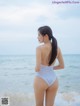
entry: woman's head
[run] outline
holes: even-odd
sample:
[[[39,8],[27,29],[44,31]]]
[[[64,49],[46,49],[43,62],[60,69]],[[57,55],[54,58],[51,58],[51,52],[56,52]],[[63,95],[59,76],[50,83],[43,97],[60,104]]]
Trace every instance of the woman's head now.
[[[52,36],[52,31],[50,27],[48,26],[43,26],[39,28],[38,29],[38,39],[40,43],[45,42],[45,40],[51,40]]]
[[[52,48],[51,57],[49,63],[49,65],[51,65],[55,59],[57,55],[57,41],[55,37],[53,35],[51,28],[48,26],[41,26],[43,27],[39,27],[38,30],[38,39],[40,43],[51,40],[52,38],[52,42],[51,45],[52,43]]]

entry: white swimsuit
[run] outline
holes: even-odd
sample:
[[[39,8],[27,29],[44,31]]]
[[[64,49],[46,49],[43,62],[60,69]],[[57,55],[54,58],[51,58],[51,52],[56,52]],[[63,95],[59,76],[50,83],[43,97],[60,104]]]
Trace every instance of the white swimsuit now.
[[[41,64],[41,67],[39,72],[36,72],[36,76],[40,77],[41,78],[45,81],[47,81],[45,82],[49,85],[47,86],[51,86],[55,81],[57,77],[54,71],[53,66],[46,66]]]

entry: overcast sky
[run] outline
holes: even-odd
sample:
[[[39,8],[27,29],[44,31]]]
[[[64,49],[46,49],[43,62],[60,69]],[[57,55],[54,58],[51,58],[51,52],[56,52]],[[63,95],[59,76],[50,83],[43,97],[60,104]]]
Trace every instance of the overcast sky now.
[[[24,55],[31,54],[35,54],[35,50],[39,43],[37,39],[37,31],[38,27],[45,25],[49,25],[52,28],[53,32],[53,36],[55,36],[58,42],[58,44],[61,49],[63,54],[80,54],[80,4],[53,4],[51,0],[33,0],[35,1],[29,0],[0,0],[0,54],[6,55],[13,54],[26,54]]]

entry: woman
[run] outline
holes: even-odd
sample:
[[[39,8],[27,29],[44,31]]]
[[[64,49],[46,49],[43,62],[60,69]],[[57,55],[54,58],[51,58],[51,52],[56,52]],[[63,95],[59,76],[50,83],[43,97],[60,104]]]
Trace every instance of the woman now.
[[[58,89],[58,80],[56,75],[54,71],[54,70],[63,69],[64,67],[64,63],[61,51],[62,50],[58,47],[56,38],[53,36],[51,28],[48,26],[43,26],[39,28],[38,31],[38,39],[40,43],[44,43],[44,44],[37,47],[36,50],[36,68],[35,66],[36,75],[34,79],[34,90],[35,94],[36,106],[43,106],[44,104],[44,96],[45,98],[45,106],[53,106],[54,104],[55,97]],[[59,63],[59,65],[55,66],[54,65],[56,59],[58,59]],[[51,41],[52,39],[52,43]]]

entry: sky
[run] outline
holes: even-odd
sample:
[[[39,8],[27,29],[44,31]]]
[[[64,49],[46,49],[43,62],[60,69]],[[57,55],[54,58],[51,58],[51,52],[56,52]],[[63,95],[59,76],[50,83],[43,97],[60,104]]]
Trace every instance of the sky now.
[[[80,15],[80,3],[75,4],[57,4],[52,2],[54,1],[50,0],[33,0],[35,1],[29,0],[0,0],[0,55],[35,55],[36,51],[36,47],[40,45],[37,38],[38,34],[38,33],[37,29],[41,26],[47,25],[50,26],[53,32],[53,36],[55,36],[57,40],[59,48],[60,46],[63,55],[64,54],[80,54]],[[54,0],[57,1],[61,1],[59,0]]]

